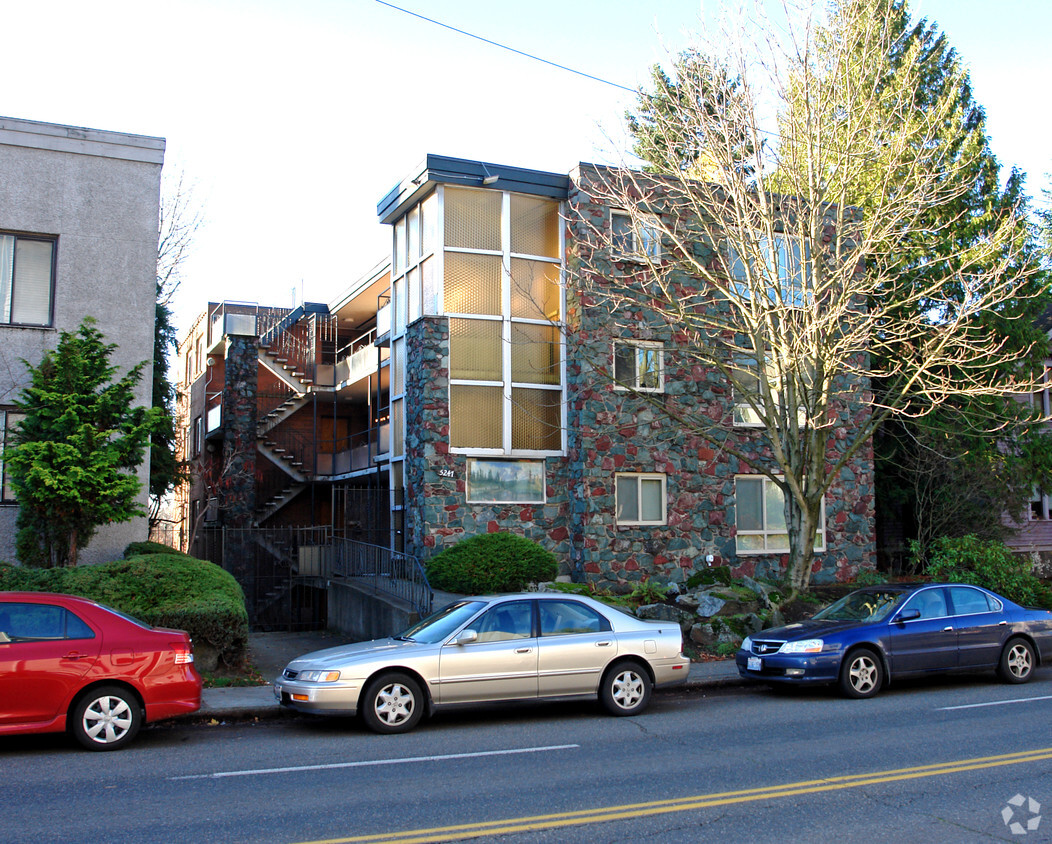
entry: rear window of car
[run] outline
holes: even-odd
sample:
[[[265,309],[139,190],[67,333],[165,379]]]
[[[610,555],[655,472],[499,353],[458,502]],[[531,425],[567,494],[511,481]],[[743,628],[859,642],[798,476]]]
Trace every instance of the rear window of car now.
[[[541,636],[563,635],[607,631],[611,629],[609,621],[591,608],[574,601],[546,601],[539,601],[540,630]]]
[[[999,603],[980,590],[968,587],[949,587],[955,614],[962,615],[985,613],[1000,610]]]
[[[35,640],[80,639],[94,638],[94,633],[90,627],[76,615],[62,607],[46,604],[9,603],[0,605],[0,632],[4,633],[13,641]]]

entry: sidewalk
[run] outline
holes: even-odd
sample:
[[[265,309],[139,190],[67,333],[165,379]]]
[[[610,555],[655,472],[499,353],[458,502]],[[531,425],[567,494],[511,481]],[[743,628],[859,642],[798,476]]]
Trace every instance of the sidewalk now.
[[[312,651],[344,644],[347,640],[339,634],[326,631],[295,633],[259,633],[250,635],[249,648],[250,660],[262,676],[269,681],[274,680],[293,658]],[[221,721],[225,719],[265,718],[286,717],[296,714],[279,706],[274,697],[272,685],[263,686],[218,688],[207,688],[203,690],[201,710],[195,715]],[[680,688],[703,689],[743,685],[733,659],[721,661],[696,663],[691,664],[686,685]]]

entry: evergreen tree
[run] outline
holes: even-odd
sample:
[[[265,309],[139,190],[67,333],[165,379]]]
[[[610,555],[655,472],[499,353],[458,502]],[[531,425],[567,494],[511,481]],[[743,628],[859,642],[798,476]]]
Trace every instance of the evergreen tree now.
[[[150,470],[149,491],[151,499],[151,518],[155,517],[163,498],[179,482],[181,475],[175,452],[175,388],[169,379],[169,367],[168,352],[176,344],[176,334],[169,305],[161,299],[159,287],[155,310],[155,327],[152,392],[152,406],[160,413],[150,441]]]
[[[136,501],[142,486],[135,474],[160,413],[135,404],[134,387],[141,380],[146,361],[134,366],[120,380],[113,380],[118,369],[108,363],[117,345],[107,344],[89,316],[74,333],[61,332],[57,349],[46,352],[38,367],[24,361],[32,380],[15,405],[24,415],[4,456],[19,505],[17,553],[23,564],[45,566],[76,565],[78,552],[86,546],[100,525],[128,520],[145,512]]]
[[[1041,374],[1047,342],[1038,318],[1049,305],[1045,276],[1039,271],[1040,253],[1029,219],[1023,174],[1013,169],[1002,188],[1000,166],[990,147],[983,110],[973,97],[969,76],[946,36],[925,18],[912,23],[906,0],[832,0],[828,27],[819,35],[818,44],[827,54],[843,50],[843,41],[859,57],[880,48],[889,57],[886,65],[871,62],[839,63],[833,90],[873,89],[893,93],[906,66],[920,78],[907,101],[893,94],[884,98],[887,108],[868,111],[862,117],[887,134],[911,134],[916,115],[939,115],[937,135],[917,134],[917,144],[940,144],[947,167],[931,176],[950,182],[947,201],[931,205],[906,236],[898,240],[900,250],[874,249],[890,280],[887,297],[901,296],[937,322],[948,312],[967,304],[970,278],[996,271],[1019,277],[1018,294],[979,314],[977,320],[1017,354],[994,367],[1007,382],[1020,367],[1036,377]],[[1004,536],[1003,512],[1019,518],[1035,486],[1052,471],[1052,438],[1035,421],[1031,407],[1006,396],[965,394],[943,404],[936,412],[889,420],[874,440],[879,504],[883,516],[904,521],[908,533],[924,548],[939,535],[975,533],[990,539]],[[850,173],[851,182],[843,186],[844,194],[865,213],[875,213],[872,198],[899,172],[896,161],[877,154],[864,167],[847,171],[830,165],[829,172]],[[843,125],[827,151],[830,158],[848,153],[859,114],[845,102],[837,114]],[[783,130],[792,145],[806,116],[801,108],[783,117]],[[902,352],[890,345],[874,353],[894,357]],[[886,383],[874,384],[880,403]],[[923,406],[927,398],[918,394],[916,404]]]
[[[657,63],[651,67],[652,91],[640,90],[637,111],[626,111],[627,126],[634,139],[633,152],[649,172],[677,174],[699,179],[721,180],[718,168],[726,156],[710,148],[715,145],[726,146],[733,150],[732,157],[742,170],[749,170],[753,147],[746,132],[737,131],[740,122],[727,116],[727,111],[736,108],[736,96],[741,93],[740,81],[730,75],[725,66],[695,49],[686,49],[674,60],[673,79]],[[698,126],[715,124],[725,126],[728,131],[717,138],[710,132],[697,132]]]

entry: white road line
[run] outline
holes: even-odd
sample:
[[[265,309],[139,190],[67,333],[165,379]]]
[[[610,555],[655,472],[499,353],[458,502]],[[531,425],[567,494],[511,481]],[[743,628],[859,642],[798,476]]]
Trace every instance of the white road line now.
[[[211,779],[320,770],[366,767],[399,764],[440,761],[532,753],[580,748],[578,744],[559,745],[453,754],[349,762],[318,765],[217,772],[207,774],[167,777],[169,781],[204,779]]]
[[[1052,699],[1052,695],[1045,695],[1036,697],[1020,699],[1011,699],[1007,700],[955,706],[937,708],[936,711],[949,711],[1012,704]]]

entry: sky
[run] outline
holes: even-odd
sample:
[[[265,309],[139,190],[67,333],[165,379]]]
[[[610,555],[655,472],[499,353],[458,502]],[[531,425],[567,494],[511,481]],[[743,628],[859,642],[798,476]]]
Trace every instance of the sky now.
[[[376,221],[376,203],[429,152],[564,173],[581,161],[617,163],[628,146],[621,119],[635,99],[629,91],[488,45],[372,0],[39,0],[5,6],[2,27],[0,115],[167,138],[165,179],[183,173],[204,216],[174,304],[177,328],[182,335],[210,299],[289,305],[302,300],[330,302],[384,257],[390,244],[389,230]],[[491,0],[390,0],[397,6],[629,89],[646,84],[652,64],[669,62],[722,4],[711,0],[535,0],[514,4]],[[911,0],[910,10],[937,23],[970,69],[975,98],[986,110],[992,147],[1003,166],[1024,169],[1032,195],[1050,185],[1052,120],[1044,93],[1052,74],[1052,3],[1042,0]]]

